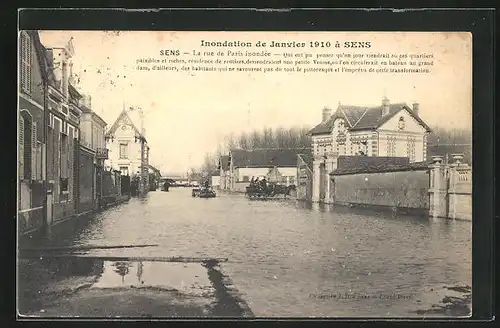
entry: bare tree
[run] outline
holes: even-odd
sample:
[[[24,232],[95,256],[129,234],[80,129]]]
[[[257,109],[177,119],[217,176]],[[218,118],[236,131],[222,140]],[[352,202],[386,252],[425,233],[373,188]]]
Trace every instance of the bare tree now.
[[[251,147],[251,141],[245,132],[243,132],[239,137],[239,144],[240,148],[245,149],[250,149]]]
[[[275,145],[274,141],[273,132],[272,128],[264,128],[263,130],[262,143],[262,147],[265,148],[273,148]]]
[[[250,137],[252,150],[253,149],[263,148],[262,147],[262,141],[261,134],[259,131],[255,130],[251,133]]]

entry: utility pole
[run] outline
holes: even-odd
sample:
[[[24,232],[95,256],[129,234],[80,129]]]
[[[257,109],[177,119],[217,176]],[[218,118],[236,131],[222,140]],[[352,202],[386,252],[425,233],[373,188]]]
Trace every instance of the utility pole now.
[[[146,185],[145,180],[145,171],[144,158],[145,146],[144,125],[144,120],[143,109],[139,107],[141,130],[141,159],[140,186],[139,185],[140,191],[140,195],[143,196],[145,195],[145,189]]]

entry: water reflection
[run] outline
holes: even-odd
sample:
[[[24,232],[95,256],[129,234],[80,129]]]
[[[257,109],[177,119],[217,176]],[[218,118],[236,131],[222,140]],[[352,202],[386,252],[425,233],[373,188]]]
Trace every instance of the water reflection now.
[[[191,197],[189,189],[176,189],[168,193],[151,193],[146,201],[132,198],[129,203],[107,211],[77,238],[79,243],[94,244],[159,244],[156,248],[90,251],[89,254],[135,256],[208,256],[229,258],[229,262],[224,264],[224,270],[238,290],[244,293],[244,299],[250,303],[255,314],[261,316],[385,315],[388,310],[393,315],[408,315],[415,299],[402,301],[366,299],[360,301],[310,298],[310,293],[330,291],[390,295],[395,293],[417,295],[427,286],[460,284],[471,285],[471,223],[466,222],[401,215],[372,211],[365,209],[302,203],[289,200],[263,201],[250,201],[242,196],[224,195],[205,201]],[[205,273],[186,274],[192,270],[179,265],[168,271],[164,264],[130,262],[128,266],[105,263],[102,276],[96,285],[103,288],[129,285],[177,286],[190,285],[190,277],[207,275]]]
[[[131,265],[129,262],[119,261],[118,262],[114,262],[113,265],[115,267],[114,271],[119,274],[122,278],[122,282],[124,282],[124,277],[129,273],[129,269]]]

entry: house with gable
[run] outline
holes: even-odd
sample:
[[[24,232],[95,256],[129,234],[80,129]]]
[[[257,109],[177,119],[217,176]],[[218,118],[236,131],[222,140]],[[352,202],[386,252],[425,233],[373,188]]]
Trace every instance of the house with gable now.
[[[228,155],[222,155],[219,159],[218,167],[219,171],[219,184],[218,188],[221,190],[228,190],[230,189],[231,179],[230,170],[229,172],[230,166],[230,156]]]
[[[124,109],[107,132],[105,138],[108,151],[108,158],[106,162],[107,167],[120,171],[122,176],[133,176],[140,173],[143,166],[147,176],[149,161],[149,153],[150,149],[144,136],[133,122],[128,112]],[[141,148],[144,152],[143,161],[141,164]],[[146,185],[146,190],[148,190],[148,181],[145,181]]]
[[[324,108],[322,114],[322,122],[313,128],[310,133],[313,149],[313,184],[312,200],[318,202],[329,202],[330,182],[329,174],[337,169],[338,156],[368,156],[394,158],[408,158],[409,163],[427,161],[427,137],[431,130],[425,122],[419,117],[419,103],[414,103],[411,107],[404,103],[392,103],[384,96],[381,105],[372,107],[353,106],[339,104],[336,111],[332,114],[330,109]]]
[[[288,186],[296,184],[297,170],[297,155],[310,151],[307,149],[299,149],[255,149],[251,150],[235,149],[231,150],[229,154],[229,169],[230,183],[229,190],[237,192],[244,192],[252,178],[266,178],[266,180]]]

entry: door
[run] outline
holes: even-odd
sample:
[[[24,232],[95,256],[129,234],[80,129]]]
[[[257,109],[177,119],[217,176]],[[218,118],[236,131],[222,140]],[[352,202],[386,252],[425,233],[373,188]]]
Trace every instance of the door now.
[[[47,202],[46,211],[47,209],[46,218],[47,222],[46,223],[49,228],[52,224],[52,219],[53,205],[53,201],[52,190],[48,190],[47,193]]]
[[[324,202],[325,198],[326,190],[325,191],[326,185],[326,170],[325,165],[326,164],[322,163],[319,168],[320,168],[320,173],[319,192],[319,198],[320,202]]]
[[[335,179],[332,178],[330,181],[330,198],[332,202],[335,202]]]

